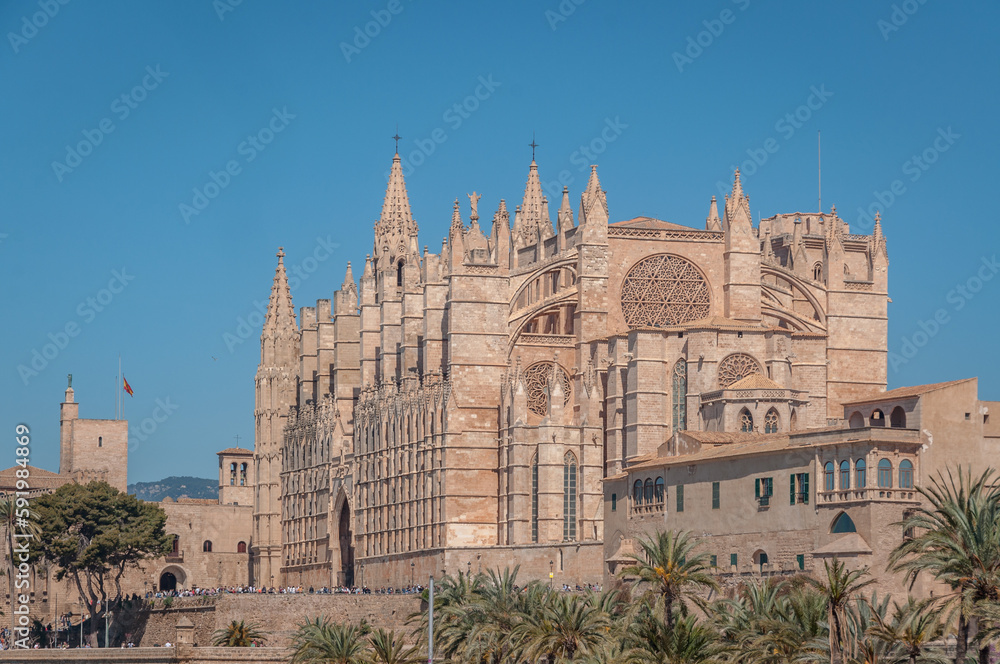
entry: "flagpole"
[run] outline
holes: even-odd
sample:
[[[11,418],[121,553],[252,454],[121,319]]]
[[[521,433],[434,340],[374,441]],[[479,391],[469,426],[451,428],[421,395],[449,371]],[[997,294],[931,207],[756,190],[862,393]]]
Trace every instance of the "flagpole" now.
[[[122,397],[122,391],[123,393],[122,385],[121,356],[119,352],[118,361],[118,390],[117,392],[120,403],[117,420],[123,418],[124,401]]]

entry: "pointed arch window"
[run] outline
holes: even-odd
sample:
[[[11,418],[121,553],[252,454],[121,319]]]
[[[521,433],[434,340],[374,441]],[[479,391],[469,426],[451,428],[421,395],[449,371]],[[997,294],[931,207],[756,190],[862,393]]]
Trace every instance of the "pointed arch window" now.
[[[563,540],[568,541],[576,539],[577,531],[576,515],[577,511],[577,459],[571,452],[567,452],[564,458],[564,525]]]
[[[740,431],[746,433],[752,433],[754,429],[753,417],[748,410],[744,408],[740,414]]]
[[[855,524],[848,514],[845,512],[841,512],[832,524],[831,530],[831,534],[837,534],[857,532]]]
[[[538,461],[537,455],[532,459],[531,470],[531,542],[538,542],[538,506],[539,502],[538,495]]]
[[[813,280],[819,282],[823,282],[823,267],[821,262],[816,262],[813,267]]]
[[[673,431],[677,431],[687,429],[686,407],[687,382],[687,364],[685,358],[680,358],[674,366],[672,381]]]
[[[779,417],[777,411],[772,408],[766,413],[764,424],[764,429],[765,433],[777,433],[779,430]]]

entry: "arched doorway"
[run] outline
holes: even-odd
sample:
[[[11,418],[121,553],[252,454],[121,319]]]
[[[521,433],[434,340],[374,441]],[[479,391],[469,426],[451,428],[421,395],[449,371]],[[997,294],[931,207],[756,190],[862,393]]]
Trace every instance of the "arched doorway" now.
[[[338,539],[340,551],[342,576],[344,585],[351,588],[354,584],[354,552],[352,544],[351,519],[351,515],[348,503],[344,499],[339,516],[338,535]]]
[[[177,586],[177,580],[175,575],[170,572],[165,572],[161,574],[159,584],[159,590],[162,592],[167,592],[176,590]]]

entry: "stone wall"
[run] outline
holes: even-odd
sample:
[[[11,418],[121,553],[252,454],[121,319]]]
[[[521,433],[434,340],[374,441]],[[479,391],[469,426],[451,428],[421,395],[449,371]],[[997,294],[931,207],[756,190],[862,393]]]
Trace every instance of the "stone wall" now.
[[[158,608],[151,611],[143,633],[137,644],[145,647],[175,641],[175,628],[178,620],[185,617],[194,624],[194,643],[202,647],[210,644],[215,630],[222,628],[234,620],[242,620],[260,625],[261,630],[269,634],[268,646],[287,647],[298,623],[324,615],[334,622],[350,622],[356,624],[365,619],[371,626],[410,632],[405,620],[412,614],[421,610],[420,595],[251,595],[227,594],[212,598],[177,598],[169,609]]]

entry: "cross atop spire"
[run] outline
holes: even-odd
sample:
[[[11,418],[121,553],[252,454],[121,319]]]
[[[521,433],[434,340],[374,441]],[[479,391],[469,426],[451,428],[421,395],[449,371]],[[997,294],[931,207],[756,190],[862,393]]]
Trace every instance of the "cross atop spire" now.
[[[398,133],[398,123],[396,127],[396,132],[394,136],[392,137],[395,141],[395,153],[398,154],[398,143],[401,138],[402,138]]]
[[[540,145],[535,142],[535,135],[533,131],[533,133],[532,141],[529,145],[532,149],[532,162],[536,161],[535,160],[535,149]]]

